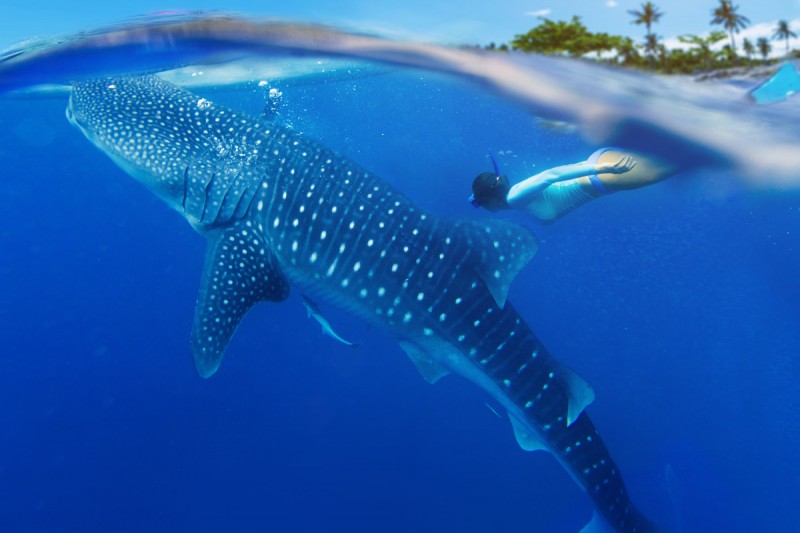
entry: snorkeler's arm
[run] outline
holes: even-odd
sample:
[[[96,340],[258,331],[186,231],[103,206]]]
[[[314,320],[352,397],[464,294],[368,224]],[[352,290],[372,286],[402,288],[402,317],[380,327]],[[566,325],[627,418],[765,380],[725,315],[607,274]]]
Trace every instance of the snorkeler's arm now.
[[[595,174],[604,173],[622,174],[631,170],[637,164],[631,156],[625,156],[614,162],[610,163],[593,163],[586,161],[574,164],[555,167],[540,173],[512,186],[507,196],[507,201],[512,205],[523,205],[528,203],[536,194],[541,192],[552,184]]]

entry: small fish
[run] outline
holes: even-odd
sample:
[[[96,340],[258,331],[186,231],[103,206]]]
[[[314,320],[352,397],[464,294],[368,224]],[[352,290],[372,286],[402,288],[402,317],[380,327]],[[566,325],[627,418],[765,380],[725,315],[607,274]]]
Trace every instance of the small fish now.
[[[322,332],[348,346],[356,346],[357,344],[344,339],[335,332],[327,319],[322,314],[318,306],[315,302],[305,295],[301,294],[302,301],[307,310],[308,316],[314,318],[322,327]]]

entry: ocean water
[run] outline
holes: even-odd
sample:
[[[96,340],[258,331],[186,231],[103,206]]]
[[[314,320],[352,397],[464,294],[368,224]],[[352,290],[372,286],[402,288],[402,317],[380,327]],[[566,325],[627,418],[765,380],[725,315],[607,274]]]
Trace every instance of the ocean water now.
[[[157,531],[460,532],[578,531],[592,516],[591,502],[550,455],[520,451],[507,422],[491,414],[485,393],[455,375],[429,386],[392,339],[331,306],[321,306],[337,330],[360,345],[352,349],[323,336],[295,293],[282,304],[262,303],[252,310],[234,337],[219,373],[204,381],[192,369],[189,336],[206,243],[186,222],[89,144],[65,119],[66,93],[55,91],[0,97],[0,363],[0,528],[4,531]],[[800,364],[796,350],[800,320],[800,190],[784,149],[800,141],[796,123],[779,123],[798,114],[796,100],[766,109],[731,106],[744,92],[720,84],[718,101],[668,80],[601,71],[597,94],[588,96],[575,80],[586,77],[586,64],[519,62],[514,72],[539,76],[565,96],[580,95],[582,109],[560,108],[541,94],[528,99],[470,76],[375,62],[323,73],[330,58],[322,54],[319,70],[229,84],[202,84],[192,90],[218,103],[256,115],[268,112],[386,179],[423,208],[445,217],[475,219],[491,216],[465,202],[473,175],[492,169],[486,154],[491,150],[513,182],[551,166],[584,160],[601,141],[636,140],[660,155],[682,160],[684,172],[653,187],[599,199],[547,227],[509,216],[532,227],[542,241],[539,252],[513,284],[509,298],[555,357],[590,381],[598,396],[588,410],[621,470],[634,502],[645,514],[676,531],[791,531],[800,466],[795,450],[800,434]],[[635,93],[676,106],[670,116],[694,116],[700,122],[688,133],[632,96],[627,109],[622,96]],[[533,111],[575,120],[578,129],[546,127]],[[637,124],[600,134],[592,110],[616,125]],[[283,93],[277,105],[269,98],[270,87]]]

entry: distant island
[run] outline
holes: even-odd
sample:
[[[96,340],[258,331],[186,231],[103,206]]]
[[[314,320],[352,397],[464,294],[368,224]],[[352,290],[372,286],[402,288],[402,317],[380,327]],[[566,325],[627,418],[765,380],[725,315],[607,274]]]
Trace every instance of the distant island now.
[[[746,38],[741,43],[741,48],[737,48],[736,35],[750,24],[750,20],[739,12],[739,7],[728,0],[720,0],[719,5],[711,10],[710,25],[723,28],[712,31],[706,36],[686,34],[677,38],[688,47],[668,49],[652,28],[665,15],[656,5],[649,1],[642,4],[639,10],[629,10],[633,24],[643,25],[646,31],[643,42],[638,43],[629,37],[590,32],[577,16],[568,21],[558,21],[542,18],[540,23],[526,33],[516,35],[509,43],[497,45],[493,43],[481,48],[500,51],[514,50],[572,57],[587,57],[604,63],[668,74],[703,74],[712,76],[726,72],[750,71],[756,67],[773,65],[780,60],[770,58],[773,48],[773,41],[782,41],[785,48],[785,59],[800,57],[800,52],[790,48],[788,39],[797,37],[786,19],[778,21],[771,38],[762,37],[753,42]],[[730,41],[720,49],[713,49],[714,45],[726,39]]]

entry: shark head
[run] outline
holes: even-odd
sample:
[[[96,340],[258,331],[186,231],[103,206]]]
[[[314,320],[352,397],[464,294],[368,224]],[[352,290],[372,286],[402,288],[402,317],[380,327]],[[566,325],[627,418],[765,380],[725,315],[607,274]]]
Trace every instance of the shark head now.
[[[187,174],[191,169],[197,175],[196,162],[226,159],[224,167],[232,172],[241,167],[239,153],[229,145],[236,116],[216,107],[206,99],[191,94],[165,82],[156,76],[112,78],[77,82],[73,86],[66,112],[67,119],[74,125],[98,148],[109,156],[115,163],[177,210],[183,212],[186,204]]]
[[[153,91],[149,85],[160,82],[156,77],[146,77],[114,80],[106,79],[75,83],[66,112],[68,120],[79,129],[95,145],[106,154],[118,165],[168,203],[175,206],[182,196],[181,168],[185,168],[191,140],[185,141],[188,131],[178,131],[175,102],[164,98],[152,98]]]
[[[275,158],[266,149],[266,126],[171,85],[154,76],[85,81],[74,84],[66,112],[67,117],[90,141],[123,169],[181,213],[209,242],[192,336],[192,346],[196,367],[201,376],[208,377],[216,372],[229,341],[241,320],[252,306],[261,301],[282,301],[288,297],[291,286],[270,246],[262,225],[254,216],[269,198],[265,180],[274,173],[270,166]]]

